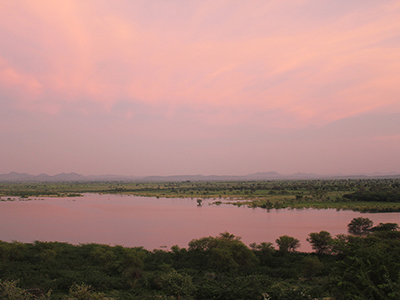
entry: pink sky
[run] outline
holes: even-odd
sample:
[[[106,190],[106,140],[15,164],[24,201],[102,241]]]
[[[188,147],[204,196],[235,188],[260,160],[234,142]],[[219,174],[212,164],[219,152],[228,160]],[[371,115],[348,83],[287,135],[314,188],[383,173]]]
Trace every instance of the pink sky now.
[[[215,0],[205,1],[104,1],[0,0],[0,173],[17,172],[56,174],[62,172],[76,172],[84,174],[157,175],[190,174],[247,174],[256,172],[275,171],[282,173],[311,172],[323,174],[344,173],[400,172],[400,1],[322,1],[318,0],[270,1]]]

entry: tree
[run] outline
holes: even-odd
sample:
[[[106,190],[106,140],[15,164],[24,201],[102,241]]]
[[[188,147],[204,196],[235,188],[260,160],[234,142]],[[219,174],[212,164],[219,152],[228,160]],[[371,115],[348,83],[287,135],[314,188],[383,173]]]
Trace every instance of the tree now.
[[[323,269],[323,265],[319,259],[315,256],[308,256],[304,258],[302,262],[304,267],[304,273],[305,277],[309,280],[312,280],[314,276],[318,273]]]
[[[71,299],[84,300],[101,300],[106,299],[102,293],[97,292],[93,291],[90,285],[83,284],[79,285],[75,284],[69,288],[69,296],[74,297]]]
[[[354,218],[348,225],[348,232],[355,235],[363,235],[367,234],[373,225],[373,221],[368,218],[358,217],[359,218]]]
[[[204,237],[199,239],[195,239],[189,242],[189,251],[196,251],[204,253],[207,257],[209,267],[213,269],[236,272],[234,271],[247,269],[252,267],[257,263],[257,259],[254,253],[236,236],[227,232],[225,232],[216,237]]]
[[[280,251],[284,253],[288,252],[292,252],[296,251],[297,248],[300,247],[300,242],[299,240],[289,236],[285,235],[275,239]]]
[[[307,237],[307,241],[311,243],[313,249],[319,254],[327,254],[330,252],[333,238],[332,237],[330,233],[326,231],[320,231],[319,233],[315,232],[314,233],[310,233],[308,239]]]
[[[350,236],[344,247],[340,260],[338,260],[330,271],[330,283],[333,299],[369,299],[373,300],[382,299],[400,299],[400,288],[399,275],[400,267],[398,263],[400,260],[400,244],[398,240],[386,239],[382,239],[372,235],[364,237],[354,236]]]
[[[270,254],[271,253],[275,250],[272,244],[273,243],[267,242],[263,242],[259,244],[258,244],[254,242],[250,244],[250,248],[254,251],[259,251],[262,253],[266,253]]]
[[[192,294],[196,291],[196,288],[192,281],[192,276],[185,274],[181,274],[175,271],[176,270],[171,270],[170,272],[161,276],[162,287],[164,292],[165,292],[169,295],[175,296],[180,300],[182,295],[186,299],[190,299]]]

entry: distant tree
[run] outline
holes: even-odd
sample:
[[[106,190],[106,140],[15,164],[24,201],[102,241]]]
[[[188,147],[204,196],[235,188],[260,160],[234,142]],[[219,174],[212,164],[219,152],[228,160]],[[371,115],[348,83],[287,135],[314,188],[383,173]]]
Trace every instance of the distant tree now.
[[[272,244],[273,243],[267,242],[263,242],[259,244],[255,243],[252,243],[250,244],[250,248],[254,251],[259,251],[263,253],[271,253],[275,250]]]
[[[279,248],[279,252],[280,251],[284,253],[288,252],[292,252],[296,251],[297,248],[300,247],[300,242],[299,240],[289,236],[285,235],[284,235],[275,240]]]
[[[272,243],[268,242],[263,242],[259,244],[255,243],[250,244],[250,247],[253,251],[259,260],[261,264],[266,264],[270,261],[273,260],[273,255],[276,251],[274,248]]]
[[[314,233],[310,233],[308,239],[307,237],[307,241],[311,243],[313,249],[319,254],[327,254],[330,252],[333,238],[332,237],[330,233],[326,231],[320,231],[319,233],[315,232]]]
[[[222,239],[233,240],[238,240],[238,242],[241,238],[240,236],[236,236],[226,231],[227,232],[221,233],[220,232],[220,236]]]
[[[373,221],[368,218],[358,217],[359,218],[354,218],[348,225],[348,232],[355,235],[363,235],[367,234],[372,227],[373,225]]]
[[[295,196],[296,200],[300,201],[301,200],[303,199],[303,195],[301,194],[296,194]]]

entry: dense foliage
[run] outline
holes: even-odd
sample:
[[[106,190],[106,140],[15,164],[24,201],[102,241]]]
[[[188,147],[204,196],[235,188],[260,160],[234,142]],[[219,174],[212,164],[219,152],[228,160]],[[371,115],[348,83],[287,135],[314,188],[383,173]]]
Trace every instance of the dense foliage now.
[[[206,237],[192,240],[187,249],[173,246],[170,251],[156,250],[151,251],[141,248],[132,248],[95,244],[70,245],[66,243],[37,241],[33,243],[0,242],[0,299],[9,299],[190,299],[292,299],[400,299],[400,235],[397,224],[390,223],[382,224],[370,228],[364,236],[349,235],[331,236],[328,232],[310,233],[308,240],[315,249],[315,253],[306,253],[296,252],[296,247],[284,246],[275,249],[271,243],[251,244],[249,248],[238,237],[226,232],[216,237]],[[295,245],[296,239],[292,237],[282,236],[278,240],[287,245]]]
[[[344,197],[354,201],[377,202],[400,202],[400,190],[397,186],[395,189],[386,190],[362,190],[349,194],[344,195]]]

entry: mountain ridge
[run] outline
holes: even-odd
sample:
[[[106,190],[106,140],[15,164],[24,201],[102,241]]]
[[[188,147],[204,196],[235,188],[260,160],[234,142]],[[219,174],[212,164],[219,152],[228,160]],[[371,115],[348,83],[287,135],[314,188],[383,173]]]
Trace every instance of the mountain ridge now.
[[[159,176],[155,175],[151,176],[130,176],[106,174],[104,175],[84,175],[73,172],[69,173],[61,173],[54,175],[50,175],[43,173],[37,175],[33,175],[26,173],[11,172],[7,174],[0,174],[0,182],[58,182],[89,181],[151,181],[149,182],[166,181],[246,181],[269,180],[300,180],[323,179],[355,179],[390,178],[400,178],[400,173],[381,173],[377,172],[370,174],[358,174],[348,175],[338,174],[324,175],[312,173],[303,173],[299,172],[292,174],[281,174],[275,171],[271,171],[269,172],[260,172],[244,175],[204,175],[200,174],[194,175],[177,175]]]

